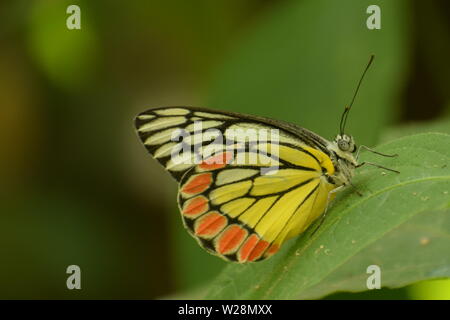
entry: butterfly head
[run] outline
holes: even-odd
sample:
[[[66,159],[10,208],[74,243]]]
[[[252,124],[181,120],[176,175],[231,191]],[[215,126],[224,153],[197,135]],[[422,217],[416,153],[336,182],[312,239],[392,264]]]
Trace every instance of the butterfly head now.
[[[357,148],[355,143],[353,137],[345,134],[339,134],[335,139],[336,146],[337,146],[340,151],[353,153],[355,152]]]
[[[357,149],[357,147],[354,141],[353,137],[345,134],[338,134],[332,143],[331,141],[328,148],[332,153],[332,159],[334,166],[336,170],[333,176],[334,181],[337,186],[350,184],[354,171],[358,164],[356,159],[354,153]]]
[[[354,141],[353,137],[345,134],[339,134],[329,146],[329,150],[333,152],[335,156],[338,167],[347,167],[350,169],[354,169],[357,165],[357,161],[354,154],[357,149],[357,147]]]

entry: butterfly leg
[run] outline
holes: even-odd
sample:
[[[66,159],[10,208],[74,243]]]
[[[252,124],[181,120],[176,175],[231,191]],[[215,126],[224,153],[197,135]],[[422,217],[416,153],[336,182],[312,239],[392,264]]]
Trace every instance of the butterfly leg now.
[[[371,165],[381,169],[384,169],[392,172],[399,173],[400,173],[399,171],[382,166],[381,165],[369,162],[363,162],[359,164],[355,167],[358,168],[364,165]]]
[[[361,149],[363,149],[363,148],[368,151],[379,155],[381,156],[388,157],[395,157],[399,155],[397,154],[386,154],[379,152],[364,145],[360,145],[360,147],[358,149],[356,156],[356,160],[358,160]]]

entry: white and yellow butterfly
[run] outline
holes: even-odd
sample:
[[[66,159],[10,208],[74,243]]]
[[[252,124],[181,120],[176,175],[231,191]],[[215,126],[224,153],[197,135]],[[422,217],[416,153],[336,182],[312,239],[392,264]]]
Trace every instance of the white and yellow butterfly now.
[[[289,123],[261,117],[192,107],[164,107],[147,110],[136,117],[135,123],[138,135],[150,154],[162,164],[179,183],[178,204],[185,227],[201,246],[209,252],[227,260],[241,263],[264,260],[277,252],[285,241],[302,233],[319,217],[323,214],[336,191],[350,184],[355,169],[365,164],[371,164],[388,170],[396,171],[367,162],[359,163],[357,149],[353,138],[344,133],[347,116],[363,77],[361,77],[350,107],[346,108],[341,118],[340,133],[333,141],[329,141],[308,130]],[[266,133],[276,132],[276,140]],[[372,56],[363,76],[372,61]]]

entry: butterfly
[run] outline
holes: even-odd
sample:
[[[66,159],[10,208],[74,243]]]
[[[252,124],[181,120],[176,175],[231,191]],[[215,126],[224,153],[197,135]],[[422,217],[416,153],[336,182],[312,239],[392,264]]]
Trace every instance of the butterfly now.
[[[134,121],[138,136],[148,151],[178,182],[178,203],[184,225],[188,231],[206,251],[229,261],[243,263],[263,260],[275,254],[286,241],[302,233],[318,218],[323,215],[337,191],[351,184],[355,169],[367,164],[398,172],[369,162],[357,163],[359,151],[352,137],[344,133],[347,116],[365,73],[373,60],[372,56],[361,78],[351,104],[345,109],[341,118],[340,132],[332,142],[306,129],[290,123],[263,117],[187,106],[153,108],[139,114]],[[383,154],[362,145],[368,150],[384,156],[396,156]]]

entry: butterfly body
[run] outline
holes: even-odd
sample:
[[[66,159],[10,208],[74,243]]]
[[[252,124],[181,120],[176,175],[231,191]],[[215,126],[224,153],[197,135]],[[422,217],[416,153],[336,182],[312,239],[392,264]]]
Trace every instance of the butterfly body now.
[[[262,260],[274,254],[285,241],[303,232],[323,213],[335,194],[332,190],[350,183],[357,162],[353,154],[356,148],[352,137],[340,135],[333,141],[329,141],[308,130],[286,122],[255,116],[185,106],[150,109],[138,115],[135,122],[138,135],[151,155],[163,165],[179,183],[178,204],[185,227],[201,246],[209,252],[227,260],[242,263]],[[277,139],[271,140],[266,133],[277,131]],[[252,135],[254,131],[262,134]]]

